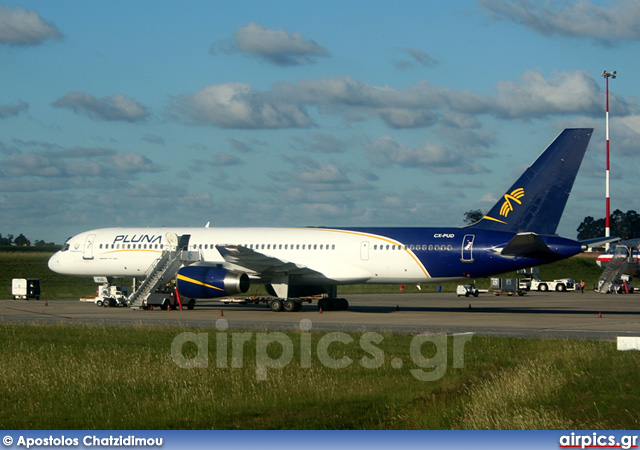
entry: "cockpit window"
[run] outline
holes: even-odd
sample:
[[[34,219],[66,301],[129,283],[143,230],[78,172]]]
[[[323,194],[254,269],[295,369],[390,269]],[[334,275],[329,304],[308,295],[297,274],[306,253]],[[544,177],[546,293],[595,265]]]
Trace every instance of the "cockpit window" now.
[[[70,245],[71,244],[67,243],[62,247],[61,252],[65,252],[65,251],[69,250],[70,246]]]

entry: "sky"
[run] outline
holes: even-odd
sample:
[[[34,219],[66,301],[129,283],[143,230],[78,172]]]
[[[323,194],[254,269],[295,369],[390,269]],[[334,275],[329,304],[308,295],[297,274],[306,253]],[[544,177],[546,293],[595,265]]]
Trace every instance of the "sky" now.
[[[465,211],[489,208],[565,127],[591,127],[595,130],[557,233],[573,239],[584,216],[605,217],[605,70],[619,75],[610,81],[611,211],[640,210],[638,166],[640,141],[640,3],[635,0],[596,1],[466,0],[445,2],[419,1],[167,1],[0,1],[0,233],[59,243],[81,231],[110,226],[275,226],[463,226]]]

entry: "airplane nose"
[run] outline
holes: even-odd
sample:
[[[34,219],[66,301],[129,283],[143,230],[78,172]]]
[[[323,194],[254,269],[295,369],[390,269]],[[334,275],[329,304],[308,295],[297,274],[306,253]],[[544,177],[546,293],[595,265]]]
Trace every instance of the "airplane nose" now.
[[[49,259],[48,264],[49,269],[53,271],[54,272],[58,272],[60,263],[59,260],[60,257],[59,252],[57,252]]]

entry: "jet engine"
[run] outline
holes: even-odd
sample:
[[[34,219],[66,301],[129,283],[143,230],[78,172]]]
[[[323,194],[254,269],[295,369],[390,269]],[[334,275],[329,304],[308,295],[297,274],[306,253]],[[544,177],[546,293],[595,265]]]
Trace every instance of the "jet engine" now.
[[[250,285],[249,277],[245,273],[230,271],[225,269],[213,267],[192,265],[181,268],[178,272],[176,279],[178,290],[181,296],[193,298],[213,298],[234,295],[247,292]]]

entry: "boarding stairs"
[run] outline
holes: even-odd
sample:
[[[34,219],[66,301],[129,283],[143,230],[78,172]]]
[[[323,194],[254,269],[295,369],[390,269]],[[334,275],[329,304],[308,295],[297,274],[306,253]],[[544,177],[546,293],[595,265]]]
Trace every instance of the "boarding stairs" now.
[[[618,245],[614,254],[601,276],[598,283],[598,292],[601,293],[618,292],[612,288],[615,283],[619,281],[627,268],[630,256],[629,255],[629,249],[622,245]]]
[[[161,257],[155,261],[146,272],[146,278],[136,291],[129,296],[127,300],[127,305],[133,309],[139,309],[144,306],[146,301],[152,293],[164,286],[175,278],[181,267],[198,261],[202,259],[202,255],[197,251],[188,251],[188,245],[189,235],[180,236],[180,243],[175,246],[170,246],[162,252]]]

